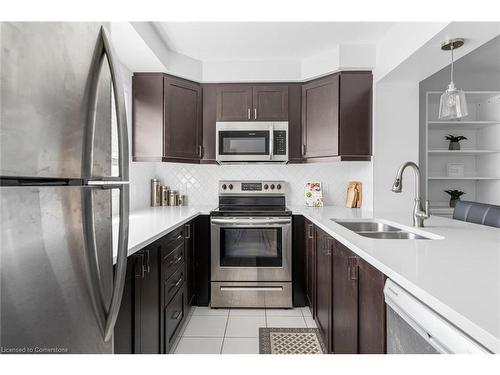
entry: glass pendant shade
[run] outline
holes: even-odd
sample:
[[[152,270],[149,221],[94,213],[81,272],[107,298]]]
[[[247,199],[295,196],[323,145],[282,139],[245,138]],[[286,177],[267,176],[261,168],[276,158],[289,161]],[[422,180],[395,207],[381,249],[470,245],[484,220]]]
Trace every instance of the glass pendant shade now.
[[[450,83],[447,89],[440,97],[439,118],[441,120],[451,120],[463,118],[468,115],[466,99],[464,91],[456,88],[454,84],[454,49],[459,48],[464,44],[464,38],[456,38],[444,42],[441,47],[442,50],[448,50],[451,52]]]
[[[467,105],[464,91],[456,88],[452,81],[448,87],[448,89],[442,94],[440,98],[439,117],[440,120],[448,120],[459,119],[464,117],[468,115]]]

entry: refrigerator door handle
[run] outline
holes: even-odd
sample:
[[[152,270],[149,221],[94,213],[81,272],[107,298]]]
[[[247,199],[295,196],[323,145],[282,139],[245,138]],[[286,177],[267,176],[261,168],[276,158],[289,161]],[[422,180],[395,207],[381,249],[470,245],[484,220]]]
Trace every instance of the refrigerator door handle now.
[[[119,154],[119,180],[124,181],[129,181],[129,155],[128,132],[127,120],[125,108],[125,100],[123,90],[123,84],[116,54],[111,44],[109,35],[103,25],[101,27],[93,56],[84,98],[84,104],[85,112],[83,118],[84,122],[83,127],[85,128],[82,164],[82,177],[92,180],[93,174],[94,142],[97,113],[99,81],[105,56],[107,58],[115,100],[115,109],[117,121],[118,150]]]
[[[107,31],[102,25],[92,59],[90,71],[84,98],[84,127],[85,131],[82,164],[82,177],[92,180],[93,174],[94,144],[97,111],[99,80],[104,58],[108,61],[115,100],[115,108],[117,120],[117,126],[119,161],[119,181],[129,181],[129,156],[128,133],[123,86],[117,58],[113,48]],[[93,296],[94,304],[98,311],[99,323],[102,327],[102,316],[105,315],[105,320],[103,328],[103,336],[105,341],[109,341],[112,336],[120,306],[124,287],[127,261],[129,218],[129,184],[116,184],[114,187],[120,190],[119,207],[119,221],[118,250],[111,301],[108,308],[104,307],[102,297],[100,305],[96,300],[95,292]],[[86,233],[90,237],[87,243],[92,247],[87,249],[91,270],[91,282],[93,291],[102,294],[99,277],[99,271],[96,257],[97,253],[95,238],[95,228],[93,214],[92,189],[88,189],[88,193],[84,193],[85,200],[84,205]]]

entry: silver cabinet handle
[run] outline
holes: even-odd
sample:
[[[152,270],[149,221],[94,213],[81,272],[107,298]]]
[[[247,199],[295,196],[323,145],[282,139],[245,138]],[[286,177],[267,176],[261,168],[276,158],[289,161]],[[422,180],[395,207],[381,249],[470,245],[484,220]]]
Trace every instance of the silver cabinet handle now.
[[[313,239],[313,224],[308,224],[308,237],[309,239]]]
[[[254,118],[256,121],[257,117],[257,108],[254,108]]]
[[[167,292],[168,294],[173,290],[176,288],[182,283],[183,279],[183,275],[181,275],[181,276],[177,281],[176,283],[172,283],[170,288],[169,288]]]
[[[97,102],[100,74],[105,58],[108,62],[115,99],[115,107],[118,127],[119,171],[120,181],[129,181],[129,155],[127,121],[126,115],[122,81],[117,58],[110,41],[109,35],[102,25],[94,51],[84,96],[84,107],[86,111],[83,117],[85,131],[84,138],[82,169],[82,177],[87,178],[93,178],[93,147],[95,135]],[[105,341],[110,340],[118,314],[124,288],[127,260],[129,217],[129,186],[125,184],[115,186],[120,190],[119,207],[119,221],[118,248],[117,260],[111,301],[109,305],[100,297],[99,317],[105,316],[103,331],[103,337]],[[101,284],[96,256],[97,252],[95,238],[95,225],[93,217],[92,189],[82,189],[87,191],[84,195],[84,224],[87,237],[87,247],[88,257],[90,261],[92,284]]]
[[[198,147],[198,154],[199,158],[202,158],[203,148],[202,144],[201,146],[200,144]]]
[[[185,239],[190,239],[191,237],[191,224],[185,224],[186,232]]]
[[[251,110],[249,107],[247,110],[247,116],[248,120],[251,120]]]
[[[176,310],[178,311],[175,311],[173,315],[172,314],[171,319],[176,320],[178,320],[182,315],[182,311]]]

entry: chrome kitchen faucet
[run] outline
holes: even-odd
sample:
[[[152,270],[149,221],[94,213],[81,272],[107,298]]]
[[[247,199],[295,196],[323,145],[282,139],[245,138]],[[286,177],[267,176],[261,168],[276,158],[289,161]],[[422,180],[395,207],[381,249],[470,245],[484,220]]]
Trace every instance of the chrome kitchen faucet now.
[[[429,209],[429,202],[430,201],[426,200],[426,207],[424,211],[421,201],[420,178],[420,171],[418,166],[414,162],[408,161],[401,165],[397,172],[395,180],[392,187],[392,191],[396,193],[402,193],[402,178],[404,170],[408,167],[412,167],[414,171],[415,175],[415,193],[413,215],[413,226],[418,227],[424,227],[424,220],[430,218]]]

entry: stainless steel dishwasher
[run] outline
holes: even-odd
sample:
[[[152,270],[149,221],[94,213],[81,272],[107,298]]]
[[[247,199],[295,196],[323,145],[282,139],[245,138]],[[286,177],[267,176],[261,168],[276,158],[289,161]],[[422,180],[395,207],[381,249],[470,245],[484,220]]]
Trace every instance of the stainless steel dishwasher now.
[[[385,299],[387,306],[387,354],[427,354],[480,353],[490,353],[487,349],[474,340],[397,284],[388,278],[384,290]]]

